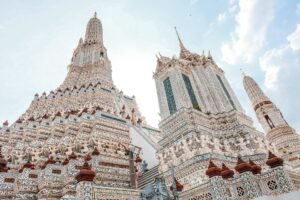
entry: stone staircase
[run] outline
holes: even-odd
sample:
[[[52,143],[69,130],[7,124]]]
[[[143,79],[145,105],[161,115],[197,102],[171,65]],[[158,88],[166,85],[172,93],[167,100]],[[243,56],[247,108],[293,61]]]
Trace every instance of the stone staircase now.
[[[158,165],[150,169],[146,172],[141,175],[138,180],[138,189],[144,189],[146,185],[150,184],[148,183],[153,183],[155,178],[159,176],[158,167]]]

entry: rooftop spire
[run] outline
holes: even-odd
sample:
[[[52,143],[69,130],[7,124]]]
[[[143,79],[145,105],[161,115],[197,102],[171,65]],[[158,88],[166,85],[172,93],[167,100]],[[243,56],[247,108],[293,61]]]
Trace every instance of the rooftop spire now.
[[[207,58],[210,60],[211,60],[212,63],[215,63],[210,51],[209,49]]]
[[[189,53],[190,55],[190,53],[185,47],[181,39],[177,30],[176,25],[174,28],[176,32],[176,36],[177,35],[180,47],[180,58],[184,58],[188,56]]]
[[[181,49],[185,49],[184,45],[181,39],[177,30],[176,25],[174,28],[176,32],[176,36],[177,35],[180,46]]]
[[[103,43],[102,29],[102,25],[100,21],[97,17],[97,13],[95,11],[94,16],[94,17],[89,20],[86,30],[85,38],[85,42],[94,43]]]
[[[243,77],[247,76],[246,75],[243,69],[241,68],[240,67],[240,71]]]

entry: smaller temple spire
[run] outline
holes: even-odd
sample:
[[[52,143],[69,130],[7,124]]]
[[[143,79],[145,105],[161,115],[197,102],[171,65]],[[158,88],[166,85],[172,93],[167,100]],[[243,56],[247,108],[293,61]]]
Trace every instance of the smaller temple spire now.
[[[179,42],[180,48],[180,58],[184,58],[188,56],[190,53],[185,47],[181,39],[177,30],[176,25],[174,28],[176,32],[177,37]]]
[[[213,63],[215,63],[210,51],[209,49],[207,58]]]
[[[94,12],[94,18],[97,18],[97,12]]]
[[[176,32],[177,37],[180,45],[181,50],[186,49],[180,37],[176,26],[174,28]]]
[[[211,58],[212,57],[209,49],[208,54],[208,58]]]

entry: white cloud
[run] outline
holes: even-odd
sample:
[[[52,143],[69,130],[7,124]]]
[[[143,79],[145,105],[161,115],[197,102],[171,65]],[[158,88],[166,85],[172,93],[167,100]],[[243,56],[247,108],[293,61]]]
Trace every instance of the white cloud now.
[[[289,40],[290,47],[294,50],[299,50],[300,48],[300,24],[297,24],[297,26],[296,30],[287,37],[288,42]],[[299,3],[298,7],[300,5]]]
[[[190,0],[190,4],[193,4],[191,5],[198,3],[199,0]]]
[[[136,99],[142,115],[146,117],[146,121],[151,125],[155,126],[158,122],[159,116],[158,102],[156,96],[156,90],[153,82],[152,73],[155,69],[156,63],[156,59],[154,55],[152,50],[148,50],[140,51],[140,48],[129,48],[128,51],[121,54],[116,55],[113,59],[113,79],[116,85],[119,89],[124,91],[128,95],[135,95]]]
[[[234,4],[232,4],[229,8],[228,10],[229,14],[233,14],[237,11],[238,7],[238,5]]]
[[[276,99],[276,103],[283,112],[288,121],[292,126],[298,130],[300,129],[300,124],[298,114],[300,107],[300,102],[296,100],[300,98],[299,92],[299,88],[300,64],[300,50],[295,50],[295,43],[290,41],[292,37],[298,29],[297,25],[297,30],[291,34],[287,38],[287,42],[281,46],[276,48],[271,49],[265,52],[263,56],[259,60],[260,66],[265,75],[264,80],[264,85],[268,94],[272,99]]]
[[[228,18],[232,18],[235,14],[237,10],[238,7],[236,3],[236,0],[230,0],[229,2],[229,6],[227,10],[225,12],[221,13],[218,15],[216,21],[217,19],[217,22],[221,23],[228,19]]]
[[[265,52],[263,56],[259,59],[261,68],[265,73],[265,81],[264,83],[267,89],[278,89],[279,80],[279,73],[283,67],[285,71],[289,71],[293,69],[294,71],[293,65],[296,69],[298,67],[290,62],[294,61],[296,62],[298,61],[298,57],[300,53],[294,52],[300,49],[300,24],[297,24],[296,29],[296,30],[289,35],[288,34],[287,39],[288,43],[280,47],[271,49]],[[292,59],[289,58],[292,56]]]
[[[220,13],[217,18],[217,21],[220,22],[224,22],[226,20],[227,16],[226,12],[222,13]]]
[[[227,10],[223,12],[218,14],[215,20],[209,24],[209,28],[207,30],[204,35],[206,36],[210,34],[214,31],[215,31],[216,25],[223,23],[226,21],[227,21],[235,16],[238,6],[234,3],[236,3],[236,0],[230,0],[229,3],[228,8]]]
[[[236,3],[238,1],[236,0],[229,0],[229,4],[232,5]]]
[[[278,74],[280,67],[280,62],[278,62],[278,58],[279,59],[281,60],[284,54],[285,54],[289,47],[287,46],[282,46],[284,47],[276,48],[272,49],[267,51],[259,60],[262,71],[265,73],[265,80],[264,85],[265,85],[267,89],[275,89],[277,88]]]
[[[271,22],[274,16],[274,0],[267,0],[263,1],[255,0],[239,0],[239,11],[236,16],[236,26],[234,31],[231,36],[231,41],[223,44],[221,49],[222,53],[223,60],[231,64],[235,64],[239,59],[245,62],[251,62],[258,51],[263,47],[266,37],[267,29]]]

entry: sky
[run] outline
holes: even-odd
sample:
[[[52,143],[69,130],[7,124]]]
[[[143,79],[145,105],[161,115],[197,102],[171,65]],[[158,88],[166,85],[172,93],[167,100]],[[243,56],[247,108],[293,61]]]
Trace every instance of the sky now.
[[[207,55],[209,49],[215,61],[225,71],[225,75],[236,93],[247,115],[251,116],[257,128],[261,130],[242,84],[241,68],[258,82],[264,91],[281,110],[289,124],[299,132],[300,128],[299,112],[300,108],[300,84],[298,80],[300,73],[300,0],[283,1],[279,0],[221,0],[215,1],[193,0],[68,0],[61,1],[47,0],[0,0],[0,77],[1,85],[0,108],[0,123],[6,120],[13,122],[27,109],[33,99],[35,93],[48,93],[58,87],[63,81],[67,73],[67,66],[70,62],[73,50],[77,45],[79,38],[84,36],[86,24],[96,10],[102,23],[104,32],[104,44],[108,51],[108,56],[112,63],[113,79],[116,86],[126,94],[135,95],[140,109],[149,124],[156,126],[160,120],[157,95],[154,81],[152,75],[156,67],[156,54],[160,53],[165,56],[179,55],[179,47],[174,28],[176,26],[185,45],[190,51],[201,54],[203,49]]]

